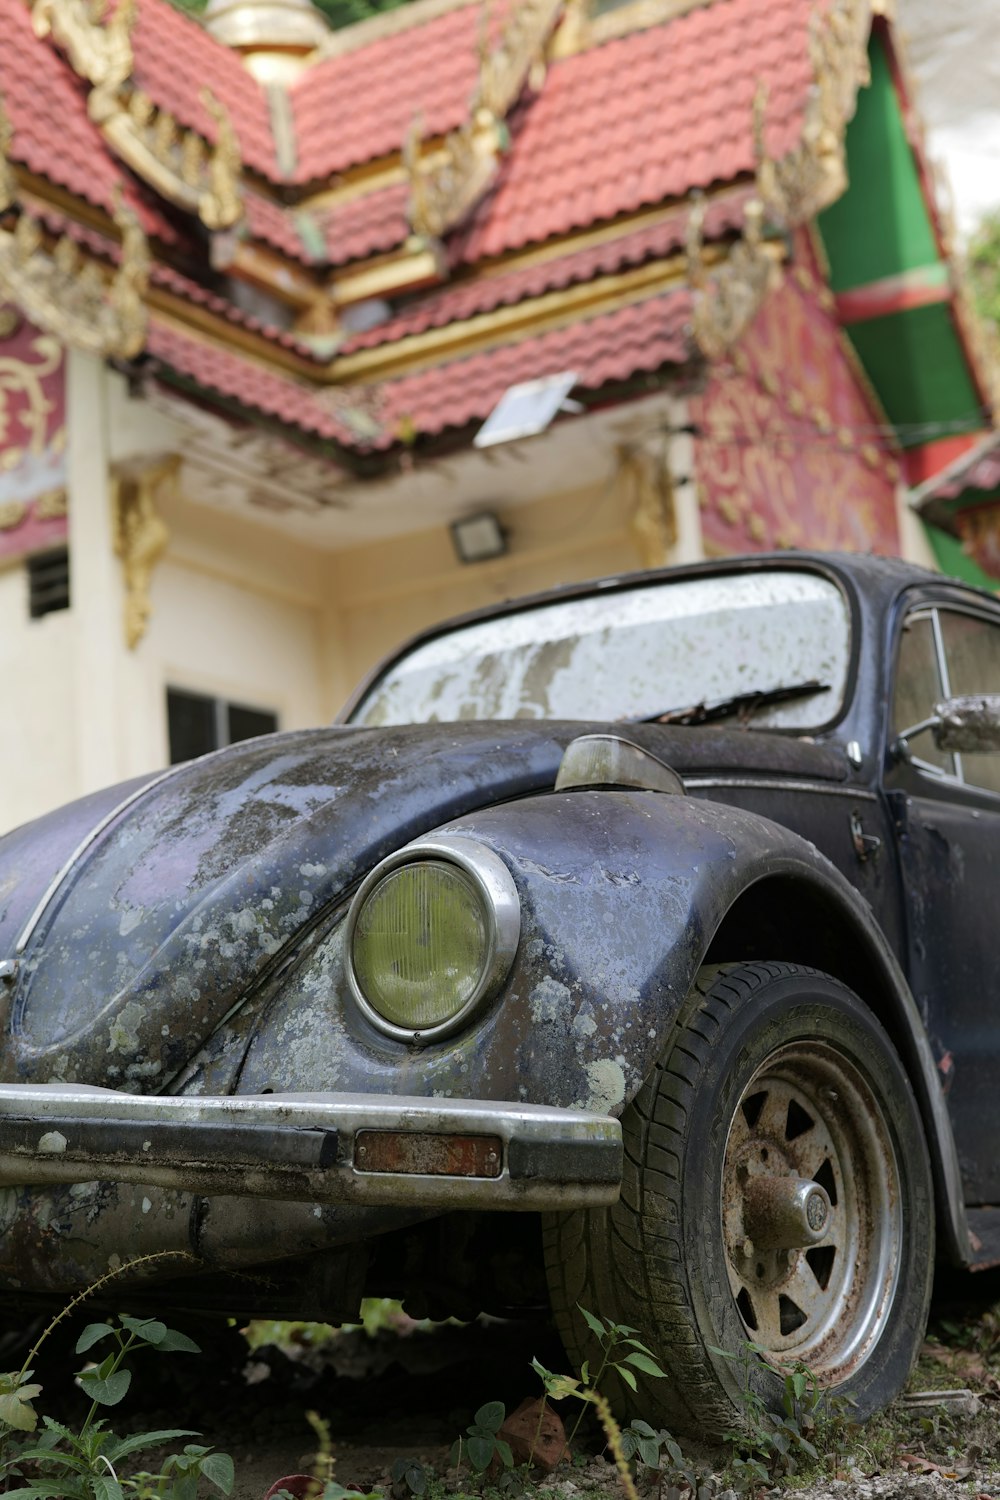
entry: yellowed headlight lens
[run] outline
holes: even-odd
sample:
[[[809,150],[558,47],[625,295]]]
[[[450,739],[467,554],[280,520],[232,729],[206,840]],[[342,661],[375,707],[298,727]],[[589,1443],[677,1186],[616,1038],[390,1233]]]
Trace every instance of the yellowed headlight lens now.
[[[472,881],[457,867],[444,861],[426,860],[404,865],[388,873],[371,891],[359,911],[353,931],[352,958],[356,981],[367,1002],[390,1024],[406,1029],[425,1030],[447,1023],[471,1000],[481,980],[489,959],[490,933],[484,902]]]

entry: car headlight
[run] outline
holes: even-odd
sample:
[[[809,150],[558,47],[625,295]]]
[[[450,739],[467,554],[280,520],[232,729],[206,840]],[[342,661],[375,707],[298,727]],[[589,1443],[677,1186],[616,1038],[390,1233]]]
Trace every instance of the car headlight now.
[[[458,1027],[501,986],[514,959],[520,931],[520,906],[516,888],[507,867],[495,853],[471,838],[444,835],[409,845],[377,866],[359,888],[348,915],[347,936],[347,975],[357,1003],[375,1024],[394,1037],[421,1042],[439,1038]]]

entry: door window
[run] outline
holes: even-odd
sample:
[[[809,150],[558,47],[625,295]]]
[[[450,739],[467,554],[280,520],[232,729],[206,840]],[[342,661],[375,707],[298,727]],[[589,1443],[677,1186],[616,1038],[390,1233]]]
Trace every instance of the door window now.
[[[941,611],[940,620],[951,695],[1000,694],[1000,626],[978,616]],[[1000,752],[966,753],[961,756],[963,779],[969,783],[1000,793]]]
[[[1000,694],[1000,625],[974,613],[926,607],[907,618],[900,638],[892,717],[894,735],[907,735],[913,764],[924,771],[949,777],[1000,794],[1000,752],[947,754],[937,749],[930,728],[917,729],[932,716],[936,704],[949,697],[980,694]]]

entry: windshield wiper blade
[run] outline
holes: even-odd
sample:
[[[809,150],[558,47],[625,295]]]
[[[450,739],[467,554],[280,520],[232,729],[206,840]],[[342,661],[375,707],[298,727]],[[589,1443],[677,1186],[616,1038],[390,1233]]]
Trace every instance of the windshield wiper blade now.
[[[703,702],[642,717],[637,722],[690,726],[706,724],[738,714],[746,718],[759,707],[795,699],[828,690],[830,685],[815,678],[799,683],[737,694],[708,703]]]

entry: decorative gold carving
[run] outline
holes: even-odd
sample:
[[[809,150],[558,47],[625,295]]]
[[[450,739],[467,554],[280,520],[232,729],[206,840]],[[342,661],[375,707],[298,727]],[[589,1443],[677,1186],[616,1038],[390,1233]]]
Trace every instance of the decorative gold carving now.
[[[629,525],[643,567],[655,567],[664,565],[677,541],[677,524],[673,482],[667,445],[665,441],[658,452],[652,452],[640,443],[620,444],[616,449],[617,479],[625,498],[629,513]]]
[[[763,208],[758,199],[751,199],[746,203],[742,236],[733,246],[726,260],[709,276],[704,265],[703,244],[704,199],[698,199],[691,210],[687,232],[688,278],[694,295],[692,323],[696,344],[710,361],[719,359],[736,344],[755,316],[768,292],[777,283],[779,271],[762,238]]]
[[[535,64],[544,60],[545,45],[562,8],[563,0],[521,0],[510,8],[508,21],[498,46],[491,52],[487,51],[488,37],[484,38],[483,54],[478,82],[472,101],[472,114],[484,109],[496,120],[503,120],[519,96]],[[488,7],[484,7],[484,13],[488,18]]]
[[[136,0],[121,0],[111,17],[103,23],[101,0],[34,0],[32,12],[35,33],[41,37],[50,35],[67,54],[74,71],[91,84],[87,110],[121,159],[168,200],[198,215],[209,230],[225,229],[238,221],[242,213],[239,183],[242,164],[238,141],[227,113],[206,88],[201,99],[219,127],[215,146],[211,146],[195,131],[183,129],[169,113],[159,109],[144,91],[134,88],[126,98],[122,93],[134,67],[131,37],[136,15]]]
[[[118,156],[164,198],[198,216],[209,230],[222,230],[231,227],[242,217],[243,207],[240,192],[241,155],[238,141],[227,112],[206,87],[201,94],[203,104],[219,125],[215,146],[209,146],[197,132],[181,128],[168,112],[158,109],[145,93],[133,89],[126,103],[109,112],[102,120],[102,131]]]
[[[855,112],[858,89],[870,80],[867,50],[872,15],[872,0],[836,0],[827,10],[814,10],[810,23],[809,45],[813,82],[799,139],[795,146],[779,160],[767,155],[766,136],[767,87],[761,83],[754,100],[753,123],[757,163],[757,190],[769,218],[786,227],[804,222],[841,196],[847,185],[845,149],[845,127]]]
[[[35,500],[34,509],[36,517],[43,520],[60,519],[66,517],[68,513],[68,504],[66,490],[59,489],[45,492]]]
[[[112,494],[115,552],[122,562],[125,585],[124,626],[128,649],[134,649],[145,633],[151,612],[150,587],[153,571],[169,542],[169,531],[157,508],[158,493],[161,486],[175,482],[181,461],[179,456],[171,455],[160,462],[138,470],[121,473],[112,479]]]
[[[445,137],[440,149],[425,159],[422,152],[420,120],[415,121],[404,146],[403,161],[410,189],[409,221],[416,234],[435,239],[460,222],[484,193],[494,174],[506,136],[502,123],[535,67],[544,63],[544,46],[560,12],[563,0],[522,0],[509,8],[509,18],[498,46],[491,51],[488,46],[489,7],[484,5],[479,76],[470,104],[469,120]]]
[[[27,514],[27,502],[17,499],[13,499],[0,503],[0,531],[12,530],[22,523]]]
[[[0,230],[0,299],[14,303],[28,320],[65,343],[104,356],[132,357],[143,347],[146,327],[145,297],[151,260],[146,239],[136,215],[120,201],[113,216],[122,238],[120,262],[108,285],[97,261],[85,257],[68,235],[57,240],[50,250],[41,221],[22,206],[14,230]],[[9,123],[0,100],[0,148],[5,162],[10,140]],[[9,195],[1,206],[11,208],[17,200]]]
[[[445,139],[440,160],[429,166],[421,159],[420,121],[415,122],[404,144],[403,159],[410,186],[409,221],[415,233],[424,238],[437,239],[462,219],[485,192],[496,169],[499,152],[500,133],[495,122],[488,117],[468,122]]]
[[[34,0],[32,16],[35,33],[40,37],[51,36],[66,53],[75,72],[90,82],[92,89],[88,99],[88,110],[92,119],[100,123],[119,108],[117,93],[131,74],[133,63],[131,36],[136,17],[136,0],[122,0],[106,23],[102,19],[105,8],[101,0]]]

